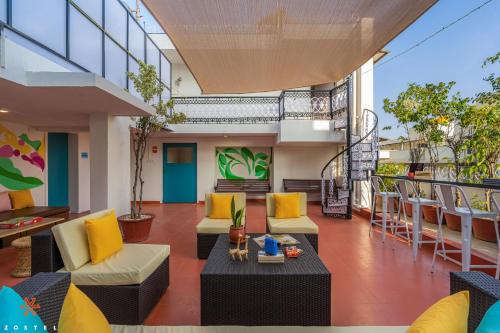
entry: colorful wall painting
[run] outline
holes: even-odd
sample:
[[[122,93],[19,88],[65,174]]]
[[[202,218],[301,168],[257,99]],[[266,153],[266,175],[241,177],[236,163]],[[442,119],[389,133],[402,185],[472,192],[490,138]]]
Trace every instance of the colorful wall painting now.
[[[229,179],[253,179],[268,180],[270,176],[270,166],[272,162],[272,147],[262,148],[236,147],[218,147],[216,150],[216,159],[218,174],[218,178]]]
[[[0,123],[0,185],[10,190],[19,190],[30,189],[42,186],[43,182],[40,178],[32,176],[26,176],[24,171],[28,168],[35,168],[41,174],[45,169],[45,146],[43,134],[41,134],[39,139],[31,137],[27,134],[23,132],[16,134]]]

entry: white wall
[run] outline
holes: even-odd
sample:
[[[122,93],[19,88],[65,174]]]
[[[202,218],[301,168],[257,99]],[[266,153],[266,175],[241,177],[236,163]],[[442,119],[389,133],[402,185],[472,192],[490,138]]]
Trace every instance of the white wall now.
[[[78,151],[79,155],[78,164],[79,175],[78,173],[79,189],[79,212],[90,211],[90,160],[91,156],[90,151],[90,135],[87,131],[82,133],[78,133]],[[83,158],[82,155],[83,152],[88,153],[89,158]]]
[[[41,180],[44,184],[41,186],[31,189],[32,195],[36,205],[43,206],[47,204],[47,166],[48,164],[46,150],[47,146],[46,133],[34,130],[24,125],[0,121],[0,147],[9,146],[20,151],[20,156],[1,156],[9,159],[13,163],[14,167],[18,169],[24,177],[35,177]],[[45,160],[45,166],[44,170],[22,159],[21,157],[24,153],[28,156],[35,151],[25,143],[24,145],[19,144],[19,140],[18,136],[24,133],[31,139],[29,140],[38,140],[42,141],[42,145],[38,152],[38,154]],[[16,189],[7,188],[0,184],[0,191],[11,191]]]
[[[215,156],[215,148],[231,146],[236,147],[244,146],[251,147],[273,147],[273,164],[271,165],[272,185],[276,191],[282,191],[282,179],[287,178],[319,179],[321,170],[324,165],[337,151],[337,144],[319,146],[315,145],[301,146],[276,145],[274,136],[261,137],[255,136],[253,137],[197,137],[169,138],[155,138],[151,139],[144,162],[143,176],[145,180],[143,200],[148,201],[163,201],[163,143],[174,142],[197,143],[197,195],[198,201],[204,201],[204,193],[213,191],[216,183],[217,175]],[[157,154],[152,154],[152,146],[158,146]],[[131,173],[131,179],[133,176],[133,162],[132,160]]]

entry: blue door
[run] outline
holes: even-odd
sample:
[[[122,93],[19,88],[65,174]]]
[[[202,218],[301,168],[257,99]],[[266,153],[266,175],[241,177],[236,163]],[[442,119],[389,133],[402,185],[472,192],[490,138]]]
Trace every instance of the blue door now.
[[[196,143],[165,143],[163,146],[163,203],[195,203],[197,200],[197,162]]]
[[[48,206],[68,206],[69,204],[68,186],[69,182],[68,173],[68,133],[48,133],[48,149],[47,153],[48,157]]]

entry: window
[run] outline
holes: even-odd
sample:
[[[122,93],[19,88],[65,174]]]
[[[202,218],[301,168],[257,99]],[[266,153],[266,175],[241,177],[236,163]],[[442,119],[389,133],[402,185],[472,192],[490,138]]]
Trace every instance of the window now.
[[[126,76],[126,66],[127,56],[126,52],[122,49],[108,37],[105,37],[105,64],[106,62],[105,74],[105,78],[122,88],[126,88],[127,77]]]
[[[16,0],[12,2],[12,26],[34,39],[62,55],[66,54],[66,37],[64,32],[66,28],[66,0]]]
[[[147,53],[147,63],[152,65],[155,66],[157,75],[159,78],[160,74],[159,72],[160,52],[158,48],[157,48],[149,38],[146,39]]]
[[[162,53],[161,58],[161,80],[166,86],[170,88],[171,87],[170,76],[171,71],[170,67],[170,63]]]
[[[7,0],[0,0],[0,21],[6,22],[7,20]]]
[[[126,47],[127,39],[127,17],[128,15],[124,7],[118,2],[120,0],[105,0],[105,29],[118,43],[124,47]]]
[[[132,54],[134,56],[138,59],[144,61],[144,52],[145,34],[134,19],[129,19],[129,50]]]
[[[193,152],[193,148],[191,147],[169,147],[167,150],[167,163],[170,164],[188,164],[192,163]]]
[[[137,74],[139,73],[139,65],[133,58],[129,57],[129,72],[131,72]],[[134,86],[134,85],[133,81],[129,80],[129,92],[133,95],[137,97],[141,98],[140,94],[137,91]]]
[[[102,27],[103,23],[103,17],[102,13],[103,9],[103,1],[105,0],[73,0],[74,3],[80,8],[88,15],[97,23]]]
[[[91,22],[84,17],[78,10],[73,7],[70,7],[70,30],[69,28],[70,36],[70,59],[91,72],[101,75],[102,73],[102,32]]]

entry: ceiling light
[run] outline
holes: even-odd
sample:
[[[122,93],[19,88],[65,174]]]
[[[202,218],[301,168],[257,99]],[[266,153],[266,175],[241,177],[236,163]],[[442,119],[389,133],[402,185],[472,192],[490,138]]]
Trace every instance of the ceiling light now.
[[[0,109],[0,113],[8,113],[9,111],[4,109]]]

